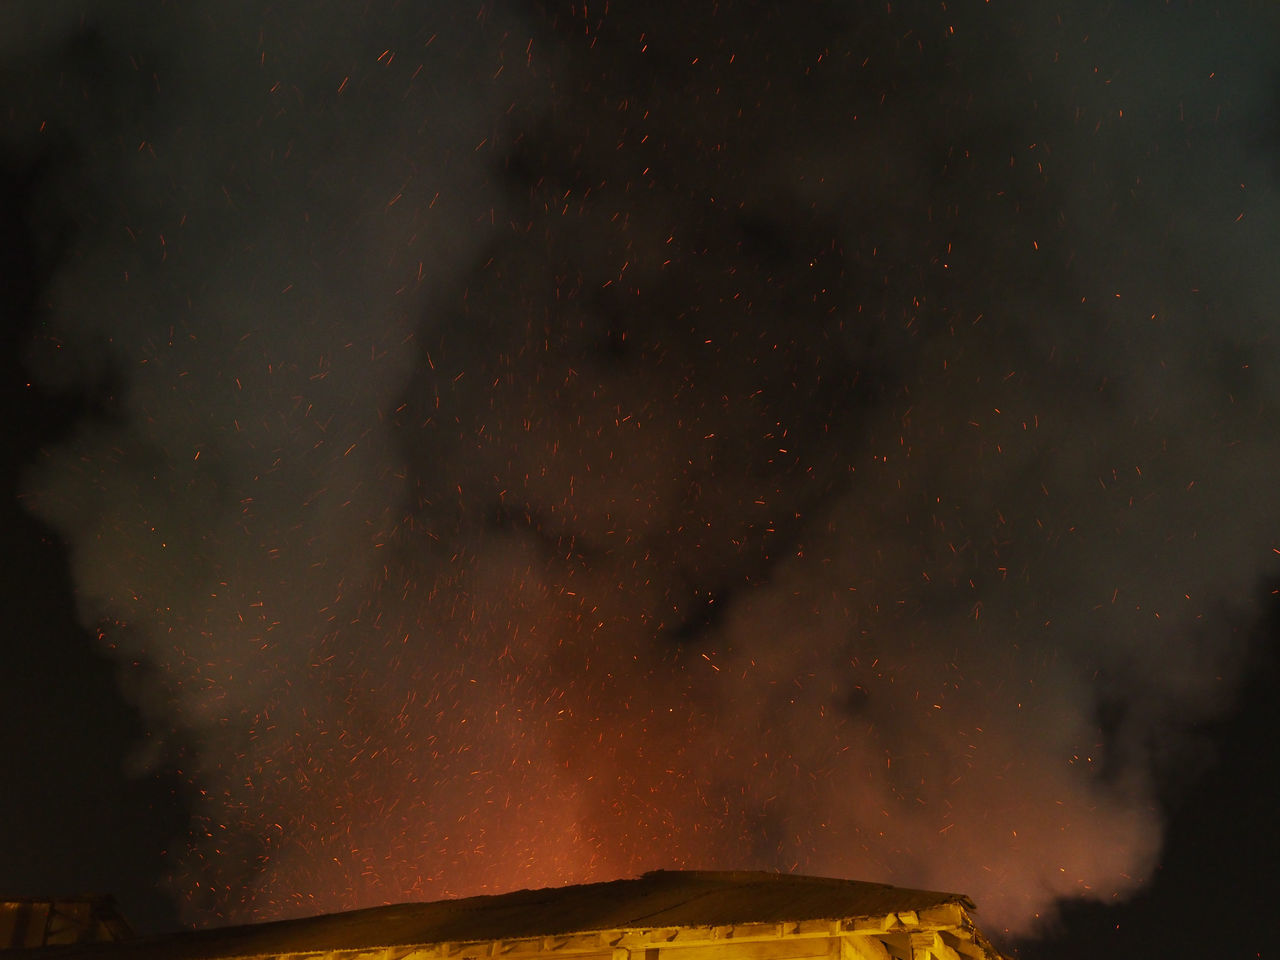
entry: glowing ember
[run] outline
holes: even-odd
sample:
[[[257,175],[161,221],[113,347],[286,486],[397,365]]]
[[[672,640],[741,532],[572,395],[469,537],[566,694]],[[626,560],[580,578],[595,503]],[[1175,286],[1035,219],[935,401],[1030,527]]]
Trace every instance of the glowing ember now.
[[[1215,711],[1231,685],[1238,643],[1211,612],[1247,593],[1263,556],[1275,371],[1256,363],[1243,391],[1228,391],[1200,359],[1220,337],[1257,344],[1247,319],[1200,325],[1195,273],[1148,263],[1151,248],[1259,263],[1248,225],[1186,204],[1186,219],[1148,217],[1143,186],[1207,167],[1237,183],[1234,159],[1184,135],[1220,95],[1187,81],[1186,120],[1120,113],[1121,71],[1070,24],[1016,43],[993,12],[815,11],[802,19],[733,4],[571,5],[527,17],[488,5],[442,12],[417,4],[332,2],[296,18],[275,10],[246,32],[216,5],[168,5],[127,42],[154,104],[121,132],[81,132],[102,182],[126,184],[123,197],[79,180],[85,233],[59,281],[34,363],[47,382],[98,382],[106,362],[124,383],[107,417],[54,448],[29,483],[30,503],[73,542],[83,615],[118,655],[158,734],[141,764],[175,759],[199,794],[197,823],[173,863],[189,920],[248,920],[624,876],[659,867],[786,869],[971,893],[990,928],[1028,929],[1059,897],[1117,897],[1141,883],[1159,844],[1152,785],[1169,736]],[[54,118],[63,96],[96,104],[107,93],[72,80],[32,101]],[[125,13],[98,10],[112,57]]]

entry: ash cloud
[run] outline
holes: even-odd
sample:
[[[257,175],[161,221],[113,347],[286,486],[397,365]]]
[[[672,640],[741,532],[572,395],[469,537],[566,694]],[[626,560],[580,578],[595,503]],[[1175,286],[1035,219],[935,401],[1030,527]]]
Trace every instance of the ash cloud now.
[[[1273,559],[1276,379],[1272,334],[1275,168],[1256,132],[1267,116],[1271,69],[1249,42],[1276,17],[1244,2],[1211,14],[1183,4],[1138,17],[1098,5],[924,12],[825,4],[803,19],[761,3],[635,10],[503,5],[433,11],[388,4],[157,6],[143,23],[97,4],[58,24],[29,4],[11,8],[33,42],[2,49],[26,151],[62,142],[75,158],[44,202],[75,228],[30,365],[50,385],[115,384],[112,409],[32,467],[28,502],[69,538],[85,617],[120,657],[154,667],[136,691],[161,741],[168,730],[204,800],[172,882],[193,921],[238,920],[624,875],[660,866],[781,868],[970,892],[991,928],[1032,931],[1062,898],[1118,899],[1138,888],[1159,854],[1162,792],[1195,724],[1224,708],[1247,650],[1233,626]]]

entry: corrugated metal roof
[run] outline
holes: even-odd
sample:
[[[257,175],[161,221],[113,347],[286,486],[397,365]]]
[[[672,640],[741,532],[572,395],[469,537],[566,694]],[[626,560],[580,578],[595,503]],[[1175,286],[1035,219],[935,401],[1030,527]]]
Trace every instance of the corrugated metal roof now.
[[[917,911],[952,902],[971,909],[974,904],[963,894],[908,889],[867,882],[755,872],[656,871],[633,879],[426,903],[402,904],[279,922],[186,933],[119,944],[76,946],[51,954],[66,960],[168,958],[179,960],[465,941],[509,939],[617,929],[880,917],[899,911]]]

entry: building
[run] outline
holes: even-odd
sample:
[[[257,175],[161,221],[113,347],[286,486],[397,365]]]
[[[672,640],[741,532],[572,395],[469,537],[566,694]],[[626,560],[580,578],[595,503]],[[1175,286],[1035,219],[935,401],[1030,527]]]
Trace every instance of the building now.
[[[53,957],[63,960],[233,960],[565,960],[1004,960],[970,919],[974,904],[962,894],[907,889],[865,882],[751,872],[656,871],[634,879],[419,904],[403,904],[286,921],[184,933],[117,943],[89,943],[53,949],[15,951],[4,960]]]
[[[65,898],[16,898],[0,899],[0,951],[16,948],[74,944],[87,942],[118,941],[132,938],[132,932],[118,912],[111,896]]]

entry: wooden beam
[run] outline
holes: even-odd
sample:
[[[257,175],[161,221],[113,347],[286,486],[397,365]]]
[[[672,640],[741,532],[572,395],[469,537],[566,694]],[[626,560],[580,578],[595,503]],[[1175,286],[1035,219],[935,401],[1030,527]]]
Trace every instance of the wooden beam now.
[[[941,935],[936,931],[921,931],[910,934],[910,944],[913,956],[919,958],[927,957],[933,960],[961,960],[959,954],[950,946],[945,943]]]
[[[886,932],[901,928],[901,923],[897,914],[888,914],[882,917],[854,918],[846,925],[846,929],[854,933],[875,932]]]
[[[907,960],[914,953],[917,960],[1001,960],[999,953],[981,937],[959,904],[946,904],[920,911],[902,911],[877,917],[774,923],[723,924],[694,927],[619,928],[555,936],[400,945],[326,951],[282,952],[262,955],[256,960]]]
[[[893,960],[882,941],[873,935],[867,935],[847,935],[842,938],[842,947],[841,960]]]
[[[967,936],[958,936],[954,933],[943,933],[943,942],[949,945],[962,960],[993,960],[993,954],[987,952],[981,944],[975,942]]]
[[[784,937],[779,939],[742,942],[735,940],[729,943],[723,941],[688,945],[674,943],[661,945],[656,951],[652,948],[647,948],[645,960],[809,960],[829,957],[839,950],[838,938],[822,937]],[[650,956],[650,952],[656,952],[657,956]]]
[[[945,929],[958,928],[963,926],[965,922],[965,915],[962,907],[955,902],[937,905],[918,912],[918,923],[923,927]]]
[[[781,940],[826,939],[836,935],[847,925],[827,920],[785,924],[743,924],[720,926],[639,929],[608,931],[598,938],[613,947],[635,950],[650,945],[665,946],[696,945],[722,942],[729,940],[738,943],[757,941],[762,942],[777,942]],[[832,929],[837,925],[837,934],[833,934]]]

